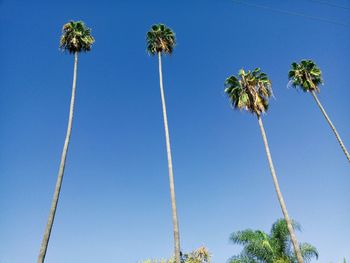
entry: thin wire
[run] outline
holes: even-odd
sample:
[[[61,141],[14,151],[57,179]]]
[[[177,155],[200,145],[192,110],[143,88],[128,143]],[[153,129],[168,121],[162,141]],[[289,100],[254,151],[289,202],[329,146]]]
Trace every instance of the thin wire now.
[[[284,10],[276,8],[272,8],[270,7],[257,4],[249,3],[242,0],[231,0],[235,3],[245,5],[247,6],[259,8],[285,14],[293,16],[297,16],[306,18],[314,20],[332,24],[341,26],[350,27],[350,24],[345,23],[337,21],[326,19],[326,18],[311,16],[301,13]]]
[[[310,0],[308,1],[319,3],[325,5],[332,6],[330,7],[340,8],[345,10],[350,11],[350,7],[340,5],[332,3],[332,2],[317,0]]]

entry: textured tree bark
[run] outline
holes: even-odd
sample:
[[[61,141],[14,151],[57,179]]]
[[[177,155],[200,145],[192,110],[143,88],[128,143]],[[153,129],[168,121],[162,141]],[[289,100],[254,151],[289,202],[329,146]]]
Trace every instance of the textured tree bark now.
[[[37,262],[42,263],[44,262],[49,241],[54,220],[58,202],[63,178],[64,174],[66,158],[71,135],[72,125],[74,110],[75,94],[76,88],[77,68],[78,58],[78,54],[79,53],[75,52],[74,57],[74,74],[73,78],[72,91],[70,105],[69,117],[67,131],[61,158],[58,175],[50,211],[49,215],[48,220],[44,234]]]
[[[289,217],[285,203],[280,189],[277,177],[275,171],[268,143],[267,138],[263,124],[260,116],[258,116],[258,121],[260,128],[268,160],[271,174],[280,205],[283,214],[287,224],[288,229],[294,249],[297,259],[298,263],[303,263],[303,260],[299,245],[293,228],[292,223]]]
[[[326,119],[328,123],[336,137],[336,138],[348,161],[350,162],[350,156],[344,144],[337,131],[335,127],[331,121],[322,105],[318,99],[317,95],[316,95],[315,91],[312,91],[311,93],[315,100],[319,108]]]
[[[179,227],[177,213],[175,193],[174,178],[173,173],[172,160],[170,142],[168,126],[166,107],[164,92],[163,86],[162,69],[162,65],[161,54],[162,53],[158,52],[159,67],[160,89],[162,104],[163,116],[166,141],[167,156],[168,162],[169,181],[170,185],[171,202],[172,212],[173,229],[174,235],[175,251],[175,255],[176,263],[180,263],[180,246]]]

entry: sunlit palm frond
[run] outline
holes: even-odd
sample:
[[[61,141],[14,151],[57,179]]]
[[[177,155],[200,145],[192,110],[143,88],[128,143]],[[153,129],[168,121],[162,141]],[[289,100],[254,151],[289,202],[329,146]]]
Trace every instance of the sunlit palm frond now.
[[[201,247],[189,253],[185,253],[181,255],[181,263],[210,263],[211,256],[209,251],[205,247]],[[164,260],[149,260],[143,261],[140,263],[174,263],[176,262],[174,257],[170,258],[172,259],[167,260],[163,259]]]
[[[278,257],[286,257],[291,258],[293,257],[293,253],[291,247],[290,235],[288,229],[286,221],[283,219],[278,219],[273,225],[270,232],[271,240],[274,244],[274,246],[276,249],[276,253]],[[300,224],[295,221],[292,220],[293,229],[301,231],[301,227]]]
[[[232,242],[243,245],[244,249],[243,252],[246,258],[254,258],[258,260],[264,260],[265,263],[272,260],[274,253],[274,249],[271,245],[270,239],[269,235],[260,230],[254,231],[249,229],[242,231],[238,231],[232,234],[230,238]]]
[[[231,263],[250,263],[254,262],[265,263],[297,263],[296,257],[291,247],[291,242],[286,221],[283,219],[278,219],[272,226],[270,234],[264,232],[259,230],[254,231],[250,229],[235,232],[231,234],[230,239],[233,243],[244,246],[242,252],[238,255],[232,257],[229,261]],[[301,245],[302,256],[306,262],[315,257],[318,258],[318,254],[316,248],[309,244],[305,243]],[[300,231],[300,225],[296,222],[292,221],[293,228]]]
[[[183,263],[210,263],[210,259],[211,257],[209,252],[205,247],[201,247],[196,250],[190,253],[186,254],[183,255],[182,260]]]

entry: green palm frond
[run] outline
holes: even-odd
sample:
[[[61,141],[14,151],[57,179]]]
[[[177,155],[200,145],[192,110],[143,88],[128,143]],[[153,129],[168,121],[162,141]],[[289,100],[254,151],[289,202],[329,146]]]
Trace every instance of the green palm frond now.
[[[238,75],[228,77],[225,82],[225,92],[228,96],[230,100],[233,107],[237,109],[244,109],[252,113],[259,115],[267,111],[269,103],[269,99],[272,94],[271,82],[266,74],[262,72],[260,68],[257,68],[252,71],[245,72],[244,69],[239,70]]]
[[[243,253],[241,254],[240,255],[231,257],[228,262],[231,263],[259,263],[259,261],[254,258],[252,258],[248,256]]]
[[[147,33],[146,38],[147,46],[147,50],[149,54],[154,55],[158,53],[158,52],[166,54],[171,54],[173,51],[174,47],[176,43],[175,37],[175,33],[169,28],[166,25],[162,24],[156,24],[151,26],[151,30]]]
[[[259,230],[255,231],[248,229],[249,230],[240,231],[236,232],[231,235],[231,241],[237,244],[240,244],[244,246],[244,251],[245,258],[254,258],[260,260],[264,260],[265,263],[272,260],[274,253],[274,249],[271,245],[270,239],[269,235]]]
[[[60,47],[62,50],[66,50],[70,53],[80,52],[82,51],[86,52],[91,50],[91,47],[95,40],[94,39],[91,34],[91,29],[86,26],[82,21],[71,21],[64,25],[62,29],[62,35],[60,41]]]
[[[253,257],[263,261],[266,262],[271,262],[273,259],[275,254],[274,247],[272,247],[272,243],[271,243],[269,235],[262,231],[258,230],[256,232],[255,230],[256,237],[255,235],[255,240],[252,240],[249,244],[245,246],[244,250],[246,254],[253,258]]]
[[[264,263],[297,263],[297,260],[291,246],[291,242],[288,230],[287,225],[284,219],[279,219],[273,224],[269,234],[259,230],[253,230],[249,229],[232,233],[230,239],[233,243],[238,244],[243,246],[243,249],[241,253],[229,259],[229,263],[257,263],[255,262]],[[306,262],[313,258],[318,258],[318,253],[315,247],[307,243],[303,243],[301,246],[302,256]],[[300,230],[300,225],[296,222],[292,221],[293,229]]]
[[[286,221],[283,219],[279,219],[273,224],[270,232],[271,240],[274,244],[274,246],[276,250],[276,255],[279,257],[286,257],[291,258],[293,257],[293,253],[290,244],[291,244],[290,237]],[[301,230],[301,228],[300,224],[295,221],[292,220],[292,225],[295,230]]]
[[[319,86],[323,83],[321,70],[318,67],[312,60],[302,60],[299,64],[295,62],[291,63],[291,68],[288,74],[288,78],[293,87],[297,88],[297,87],[301,88],[304,92],[308,92],[315,91],[319,92]]]
[[[265,240],[266,241],[254,241],[244,247],[244,253],[249,256],[263,262],[272,262],[274,257],[274,253],[269,241]]]
[[[303,258],[305,262],[310,262],[313,257],[314,259],[314,256],[317,260],[319,255],[316,248],[310,244],[306,243],[302,243],[300,246],[301,253]]]
[[[248,230],[238,231],[231,234],[230,239],[233,243],[243,245],[247,244],[252,241],[256,240],[260,239],[259,238],[255,231],[254,231],[250,229],[246,229]]]
[[[278,258],[273,261],[273,263],[291,263],[294,262],[290,260],[290,259],[286,257],[281,257],[283,258]]]

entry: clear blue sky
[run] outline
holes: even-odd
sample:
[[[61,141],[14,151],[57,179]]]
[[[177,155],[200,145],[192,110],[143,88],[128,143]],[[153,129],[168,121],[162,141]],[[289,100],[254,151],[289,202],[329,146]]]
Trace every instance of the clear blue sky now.
[[[320,251],[320,262],[337,263],[344,257],[350,258],[350,168],[331,131],[310,95],[287,88],[287,73],[291,62],[305,58],[313,58],[322,69],[325,83],[319,96],[347,146],[350,147],[349,97],[350,43],[350,27],[238,4],[228,0],[208,1],[57,1],[54,5],[44,1],[1,0],[0,5],[0,212],[0,263],[35,263],[49,210],[66,129],[73,69],[73,57],[57,50],[62,25],[71,19],[85,21],[97,40],[91,52],[79,57],[76,110],[61,197],[47,255],[47,263],[137,262],[150,257],[167,257],[172,253],[173,245],[167,167],[156,58],[147,56],[145,49],[145,34],[152,23],[163,22],[175,30],[178,42],[173,55],[164,59],[163,70],[172,147],[182,249],[187,252],[205,244],[212,253],[214,263],[226,262],[229,257],[239,252],[241,248],[228,242],[231,232],[248,228],[269,230],[272,223],[282,216],[275,194],[256,118],[247,113],[232,110],[223,92],[223,83],[226,77],[237,72],[242,65],[247,69],[258,66],[272,78],[275,97],[264,122],[283,193],[291,216],[302,224],[303,232],[298,234],[299,240],[313,243]],[[312,1],[251,1],[249,2],[350,24],[350,11]],[[331,3],[350,7],[350,2],[338,0]]]

